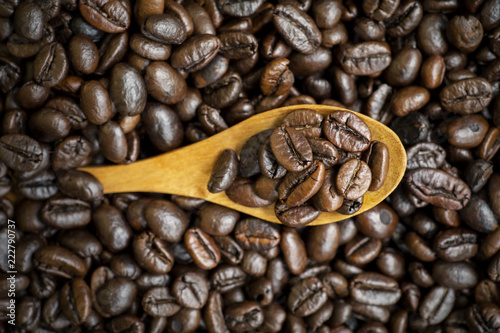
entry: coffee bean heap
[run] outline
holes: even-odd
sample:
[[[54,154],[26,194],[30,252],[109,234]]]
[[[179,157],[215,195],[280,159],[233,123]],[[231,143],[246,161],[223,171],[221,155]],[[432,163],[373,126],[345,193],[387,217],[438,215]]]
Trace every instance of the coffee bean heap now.
[[[388,148],[383,142],[371,141],[371,132],[367,125],[354,113],[346,111],[337,111],[330,113],[324,121],[322,115],[311,109],[299,109],[288,114],[278,128],[263,131],[251,137],[243,146],[240,161],[236,152],[231,149],[223,151],[216,163],[208,185],[209,192],[217,193],[225,190],[230,199],[239,204],[252,207],[264,207],[276,202],[275,209],[276,217],[285,225],[295,227],[307,225],[316,219],[322,211],[352,215],[361,208],[364,194],[368,191],[377,191],[382,186],[387,175],[390,161]]]
[[[332,332],[491,333],[500,331],[500,93],[500,0],[97,0],[2,0],[0,6],[0,332]],[[257,113],[283,106],[316,103],[341,107],[360,112],[393,128],[407,149],[408,163],[405,179],[386,201],[352,219],[324,226],[292,228],[264,222],[198,199],[150,193],[102,194],[102,186],[94,177],[74,169],[82,166],[133,162],[205,139]],[[16,222],[16,326],[9,325],[8,238],[8,218]],[[258,151],[265,142],[264,136],[251,145]]]

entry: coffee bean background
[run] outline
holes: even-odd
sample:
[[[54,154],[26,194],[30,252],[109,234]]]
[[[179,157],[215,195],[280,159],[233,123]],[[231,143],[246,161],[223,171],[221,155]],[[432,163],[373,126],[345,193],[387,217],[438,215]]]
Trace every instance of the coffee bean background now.
[[[178,0],[7,0],[0,3],[0,332],[500,332],[500,106],[500,0]],[[82,166],[132,162],[200,141],[260,112],[287,105],[316,103],[347,107],[389,125],[399,135],[409,154],[406,178],[384,203],[354,218],[325,226],[292,228],[268,223],[198,199],[136,192],[102,196],[102,186],[94,177],[74,170]],[[249,198],[250,205],[275,201],[273,176],[280,173],[267,149],[264,166],[248,158],[239,174],[219,175],[226,182],[236,178],[235,195]],[[16,327],[7,324],[7,218],[16,221]],[[345,162],[359,158],[376,168],[376,161],[354,152],[325,157]],[[340,209],[347,213],[355,211],[362,201],[345,199]],[[252,182],[241,178],[256,175],[262,167],[269,177]],[[313,153],[330,151],[327,145],[316,142]],[[317,204],[331,207],[337,204],[333,196]],[[240,156],[259,154],[250,144]],[[255,139],[261,146],[269,137],[264,135]],[[228,152],[228,164],[240,163]],[[315,212],[304,209],[303,218]]]

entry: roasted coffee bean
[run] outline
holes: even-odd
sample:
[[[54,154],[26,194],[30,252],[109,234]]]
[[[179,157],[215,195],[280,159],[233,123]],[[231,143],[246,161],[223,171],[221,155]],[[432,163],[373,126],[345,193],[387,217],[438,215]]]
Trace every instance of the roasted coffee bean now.
[[[233,230],[240,217],[239,212],[225,207],[210,203],[201,206],[198,212],[199,222],[200,228],[206,232],[211,235],[218,236],[226,235],[230,234]]]
[[[422,60],[422,54],[417,48],[405,47],[395,55],[391,62],[391,63],[384,73],[384,77],[389,85],[398,87],[404,87],[410,85],[418,76]]]
[[[226,195],[233,201],[239,204],[250,207],[264,207],[269,205],[273,203],[273,201],[267,200],[258,196],[255,191],[255,183],[251,179],[247,178],[243,178],[237,177],[233,183],[226,191]]]
[[[370,130],[362,120],[351,112],[343,111],[337,111],[332,113],[324,120],[323,131],[327,138],[337,147],[350,152],[359,152],[367,149],[371,138]]]
[[[468,78],[453,83],[444,87],[439,94],[440,101],[443,108],[454,113],[463,114],[467,114],[479,112],[491,102],[492,98],[492,88],[489,82],[481,78]]]
[[[72,229],[84,226],[91,222],[91,215],[92,213],[90,204],[80,200],[67,198],[53,198],[45,202],[40,212],[41,216],[43,222],[58,229]]]
[[[399,221],[399,219],[395,211],[388,205],[383,202],[375,207],[361,214],[356,217],[356,225],[358,230],[365,235],[373,238],[382,239],[392,236]]]
[[[201,309],[205,304],[207,300],[209,290],[208,286],[208,282],[200,275],[195,273],[190,272],[182,275],[177,278],[174,282],[172,289],[173,294],[175,295],[180,305],[187,308],[194,309]]]
[[[153,62],[147,66],[145,70],[144,79],[147,91],[152,97],[165,104],[174,104],[179,102],[186,96],[187,86],[186,82],[179,72],[174,69],[168,64],[165,62]]]
[[[262,252],[273,248],[280,244],[281,236],[278,228],[264,221],[254,218],[246,218],[237,223],[234,232],[234,236],[238,242],[242,246],[247,250],[252,250]]]
[[[212,288],[221,293],[225,293],[239,287],[243,286],[245,283],[246,273],[238,266],[222,265],[214,270],[213,274],[211,277],[210,283]]]
[[[219,36],[220,40],[220,46],[219,51],[225,58],[237,60],[246,58],[251,56],[257,53],[258,43],[255,37],[251,34],[247,32],[230,31],[230,32],[221,33]]]
[[[144,121],[144,125],[149,137],[157,149],[164,152],[172,150],[178,147],[182,143],[184,131],[180,120],[177,114],[169,107],[160,103],[150,103],[146,105],[146,109],[144,113],[141,117]]]
[[[124,63],[119,63],[112,68],[110,78],[109,91],[110,97],[115,107],[117,112],[124,116],[135,116],[143,112],[146,105],[147,95],[145,82],[144,81],[138,70]]]
[[[170,242],[179,242],[188,226],[188,219],[184,211],[171,202],[166,200],[154,200],[145,207],[144,216],[151,231],[161,239]]]
[[[230,330],[242,331],[246,331],[258,328],[263,323],[264,319],[264,315],[261,308],[255,303],[248,301],[237,303],[232,305],[225,310],[225,319],[227,326]]]
[[[147,17],[143,22],[140,28],[142,33],[148,38],[161,43],[178,45],[182,43],[186,40],[187,36],[186,28],[181,20],[175,15],[171,13],[163,13],[159,14],[154,14]]]
[[[405,184],[410,192],[417,197],[422,200],[443,208],[459,210],[466,206],[470,199],[471,195],[470,188],[461,180],[445,172],[435,169],[423,168],[410,172],[405,182]]]
[[[298,172],[291,172],[287,173],[278,187],[279,199],[281,202],[287,206],[294,207],[302,204],[315,195],[322,185],[325,175],[325,170],[324,166],[321,162],[315,161],[308,168]]]
[[[313,19],[303,11],[292,5],[284,5],[280,4],[275,7],[273,14],[273,21],[274,25],[285,41],[293,47],[297,51],[306,54],[311,54],[321,43],[321,33]]]
[[[430,99],[430,94],[428,90],[422,87],[418,86],[408,86],[401,89],[395,93],[391,102],[391,110],[396,116],[402,117],[413,111],[416,111],[424,107]]]
[[[296,130],[292,127],[280,127],[273,131],[270,140],[272,150],[276,158],[281,165],[289,171],[302,171],[311,165],[312,159],[312,152],[310,146],[305,137],[301,132]]]
[[[379,189],[383,186],[385,180],[388,174],[390,159],[389,152],[387,146],[383,143],[378,141],[374,141],[370,143],[369,148],[362,153],[361,158],[369,167],[371,171],[372,175],[372,179],[370,184],[369,191],[375,191]]]
[[[117,252],[126,248],[129,244],[132,238],[132,230],[126,222],[121,212],[113,206],[103,204],[93,211],[92,217],[98,237],[106,248],[112,252]]]
[[[197,35],[199,36],[194,36],[188,39],[179,47],[174,50],[171,61],[173,67],[190,73],[198,71],[202,69],[209,64],[212,60],[216,56],[222,42],[217,37],[209,35]]]
[[[366,273],[362,273],[353,278],[350,283],[350,295],[357,301],[366,304],[384,306],[395,304],[400,299],[401,293],[397,281],[393,279],[377,273],[368,272]]]
[[[315,312],[327,302],[327,296],[322,283],[320,280],[314,277],[310,277],[300,281],[291,288],[287,301],[287,305],[290,311],[295,315],[301,317],[307,316]]]
[[[435,281],[441,285],[453,289],[463,289],[475,287],[478,282],[478,276],[474,266],[466,262],[458,262],[452,263],[438,260],[433,265],[432,274]]]
[[[337,210],[341,207],[344,200],[343,196],[339,193],[335,185],[336,181],[336,172],[332,169],[326,169],[323,183],[317,193],[313,196],[312,201],[315,207],[319,210],[328,212],[332,212]]]
[[[473,195],[470,200],[468,204],[459,212],[462,219],[469,226],[473,229],[480,232],[488,233],[493,231],[497,228],[498,224],[497,218],[495,217],[494,213],[486,201],[475,195]]]
[[[297,275],[303,272],[306,265],[306,249],[304,243],[297,232],[294,229],[286,228],[283,231],[280,245],[285,260],[289,269],[292,273]]]
[[[318,138],[321,134],[321,126],[323,119],[322,115],[312,110],[308,109],[301,109],[290,112],[284,119],[282,123],[284,126],[291,127],[303,134],[307,138]]]
[[[340,195],[341,195],[348,200],[354,200],[363,196],[370,186],[372,179],[372,175],[369,166],[363,161],[356,159],[351,159],[339,168],[336,178],[336,187]]]
[[[255,13],[263,3],[263,0],[243,1],[237,1],[217,0],[216,2],[219,9],[221,13],[237,17],[244,17],[249,16]]]
[[[112,116],[112,102],[108,93],[104,86],[98,81],[93,80],[85,83],[82,87],[80,93],[80,106],[83,113],[90,122],[97,125],[101,125],[108,121]]]
[[[349,74],[364,76],[367,75],[371,75],[384,70],[390,65],[391,59],[391,53],[389,45],[384,42],[379,42],[373,41],[356,44],[350,44],[348,43],[341,45],[338,55],[342,67],[345,72]]]
[[[370,238],[359,234],[346,244],[344,249],[346,260],[351,263],[355,265],[363,265],[368,263],[374,260],[379,254],[381,250],[382,244],[380,240]]]
[[[89,74],[93,73],[96,69],[99,61],[98,48],[90,38],[82,34],[71,37],[69,44],[69,59],[77,71],[84,74]]]
[[[363,196],[359,198],[354,200],[352,200],[344,199],[340,208],[335,211],[337,212],[344,215],[352,215],[356,213],[360,209],[362,205],[364,200]]]
[[[407,148],[407,161],[408,159],[407,167],[408,169],[427,168],[437,168],[441,167],[445,160],[446,154],[445,150],[437,144],[433,143],[420,143]]]
[[[207,234],[198,228],[191,228],[186,231],[184,238],[184,242],[187,250],[190,255],[198,266],[204,269],[211,269],[215,267],[220,260],[220,252],[217,246],[212,237]]]
[[[36,82],[45,87],[54,87],[66,77],[69,69],[69,63],[64,49],[62,45],[58,43],[53,43],[45,46],[39,51],[34,61],[34,78]]]
[[[132,245],[133,254],[139,265],[143,268],[152,273],[161,274],[167,274],[172,268],[174,260],[173,255],[165,243],[150,231],[146,231],[135,236]]]
[[[23,134],[5,134],[0,139],[0,159],[9,167],[15,170],[22,171],[31,171],[36,169],[41,165],[43,152],[39,143],[33,139]]]
[[[82,277],[86,275],[88,268],[85,262],[78,256],[69,250],[58,246],[48,245],[36,251],[33,257],[33,262],[36,268],[40,270],[63,278]]]
[[[60,291],[59,298],[60,306],[63,313],[70,321],[77,325],[84,323],[90,315],[92,308],[91,292],[89,287],[83,279],[72,279],[71,283],[66,283]]]

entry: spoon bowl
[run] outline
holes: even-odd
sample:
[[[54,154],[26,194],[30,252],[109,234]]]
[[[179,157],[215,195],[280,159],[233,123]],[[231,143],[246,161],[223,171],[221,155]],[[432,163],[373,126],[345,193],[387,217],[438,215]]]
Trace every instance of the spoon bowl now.
[[[324,105],[294,105],[271,110],[258,114],[202,141],[150,158],[142,160],[126,165],[94,166],[80,168],[80,170],[88,172],[92,174],[101,181],[105,194],[111,193],[134,192],[152,192],[165,193],[198,198],[239,211],[246,214],[271,222],[280,223],[274,212],[274,204],[264,207],[255,208],[240,205],[230,200],[224,192],[214,194],[208,191],[207,186],[214,164],[223,150],[230,148],[239,153],[247,140],[252,136],[264,130],[279,127],[284,117],[292,111],[305,108],[314,110],[326,117],[330,113],[337,110],[350,111],[342,108]],[[357,213],[347,216],[336,212],[330,213],[322,212],[316,220],[308,225],[320,225],[340,221],[361,213],[375,206],[382,201],[398,186],[405,172],[407,160],[405,150],[399,138],[391,129],[379,122],[359,113],[355,113],[369,126],[373,139],[385,143],[389,151],[390,160],[388,174],[383,185],[379,190],[365,193],[363,205]]]

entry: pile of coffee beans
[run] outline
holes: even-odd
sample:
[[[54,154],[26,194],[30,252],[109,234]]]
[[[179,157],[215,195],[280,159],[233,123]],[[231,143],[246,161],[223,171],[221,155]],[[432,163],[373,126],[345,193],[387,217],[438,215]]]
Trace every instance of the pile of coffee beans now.
[[[388,148],[383,142],[371,141],[371,132],[367,125],[354,113],[346,111],[334,111],[325,118],[314,110],[305,108],[292,111],[286,116],[278,128],[265,130],[251,137],[243,146],[240,161],[236,152],[231,149],[224,150],[216,162],[207,188],[210,192],[217,193],[225,190],[230,199],[239,204],[252,207],[265,207],[275,202],[275,214],[284,225],[292,227],[304,226],[315,220],[322,211],[352,215],[361,208],[364,194],[368,191],[376,191],[382,186],[387,176],[390,160]],[[247,178],[254,176],[255,181]]]
[[[500,324],[500,26],[500,0],[79,0],[2,0],[0,6],[0,332],[8,332],[410,332],[500,332]],[[135,162],[206,138],[258,113],[282,106],[315,103],[345,107],[387,124],[397,133],[408,151],[407,177],[386,201],[354,218],[324,226],[292,228],[262,221],[198,199],[151,193],[102,194],[102,185],[93,177],[76,169],[80,166]],[[8,245],[15,246],[15,266],[9,263]]]

